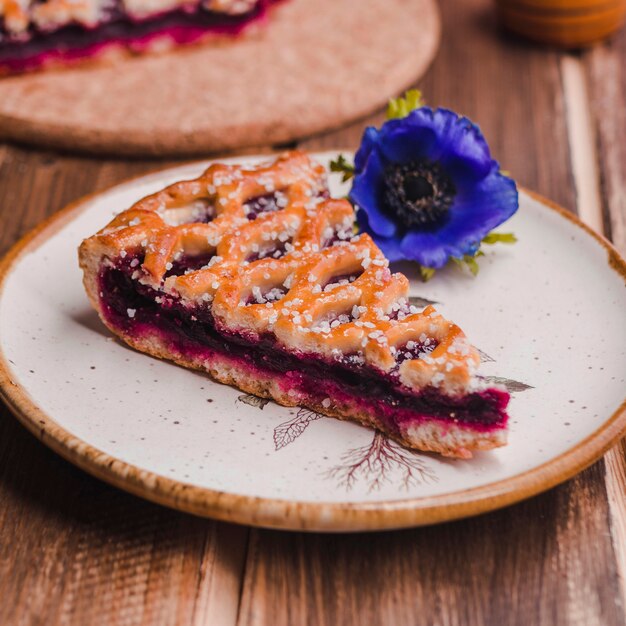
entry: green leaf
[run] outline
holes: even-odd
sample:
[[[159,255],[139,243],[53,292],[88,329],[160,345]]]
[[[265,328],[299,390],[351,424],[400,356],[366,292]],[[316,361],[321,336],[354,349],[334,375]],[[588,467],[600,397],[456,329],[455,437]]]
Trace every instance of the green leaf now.
[[[414,306],[421,307],[425,307],[431,305],[437,304],[437,301],[433,301],[419,296],[409,296],[408,300],[409,304]]]
[[[480,356],[481,362],[485,363],[486,362],[495,362],[495,359],[494,359],[483,351],[477,348],[476,349]]]
[[[345,182],[349,180],[354,176],[355,170],[354,165],[353,165],[347,161],[343,154],[340,154],[337,159],[330,161],[330,170],[333,172],[342,173],[342,182]]]
[[[449,257],[449,261],[452,261],[455,265],[463,270],[466,266],[475,277],[479,271],[479,266],[476,260],[477,257],[485,255],[479,250],[473,255],[466,255],[463,257]]]
[[[463,260],[468,267],[471,273],[475,276],[479,273],[479,266],[474,256],[465,255]]]
[[[488,383],[492,383],[504,385],[508,391],[513,393],[517,392],[521,392],[529,389],[533,389],[533,387],[523,382],[517,381],[503,377],[489,376],[481,376],[480,378]]]
[[[245,394],[243,395],[239,395],[238,398],[239,401],[262,410],[270,401],[269,399],[263,398],[250,394]]]
[[[405,117],[412,111],[416,109],[421,108],[424,104],[421,91],[416,89],[408,90],[403,97],[395,99],[390,99],[388,106],[386,115],[387,119],[397,119]]]
[[[420,265],[419,268],[421,279],[425,282],[429,281],[434,275],[436,270],[433,268],[431,268]]]
[[[513,233],[499,233],[491,232],[485,236],[482,240],[483,243],[488,244],[503,243],[508,244],[512,244],[518,241],[516,237]]]

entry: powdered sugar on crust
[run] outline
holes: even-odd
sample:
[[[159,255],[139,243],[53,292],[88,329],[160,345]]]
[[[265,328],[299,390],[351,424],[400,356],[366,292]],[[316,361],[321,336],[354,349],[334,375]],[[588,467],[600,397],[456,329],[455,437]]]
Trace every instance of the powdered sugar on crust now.
[[[47,2],[37,3],[32,3],[29,9],[32,25],[39,29],[51,31],[69,24],[80,24],[88,28],[93,28],[102,20],[105,12],[114,5],[113,0],[48,0]]]
[[[29,10],[30,0],[0,0],[0,16],[3,20],[5,29],[9,32],[17,36],[21,35],[27,32],[30,21]],[[0,34],[0,43],[3,37]]]
[[[381,431],[408,448],[437,453],[447,457],[467,459],[472,457],[473,451],[492,449],[506,444],[507,432],[503,429],[484,429],[470,424],[448,423],[425,416],[398,431],[389,427],[380,417],[377,411],[355,400],[345,397],[339,401],[326,397],[308,394],[289,385],[281,375],[267,371],[262,371],[234,360],[229,355],[217,353],[195,357],[176,352],[164,338],[155,333],[130,337],[120,334],[125,341],[138,350],[156,357],[172,360],[183,366],[205,372],[221,383],[233,385],[246,392],[271,399],[284,406],[302,406],[326,416],[355,421]]]
[[[209,10],[232,15],[239,15],[250,11],[257,4],[257,0],[204,0],[203,5]]]
[[[418,449],[426,449],[447,456],[467,459],[472,457],[474,451],[483,450],[488,450],[506,445],[507,441],[507,431],[503,429],[484,432],[479,432],[455,423],[445,424],[432,420],[413,425],[405,429],[402,434],[402,439],[405,444]]]
[[[352,237],[353,209],[347,201],[327,199],[325,170],[300,152],[283,153],[273,163],[252,169],[216,164],[195,180],[180,182],[142,200],[119,215],[99,233],[82,243],[80,254],[87,286],[96,280],[101,263],[127,256],[140,260],[131,278],[191,306],[210,307],[217,324],[227,332],[259,337],[271,332],[280,344],[293,352],[314,354],[329,359],[351,359],[397,378],[406,388],[416,392],[430,385],[451,396],[466,393],[481,385],[476,373],[480,358],[459,327],[446,320],[431,306],[420,310],[408,304],[408,280],[401,274],[391,272],[386,258],[367,234]],[[211,257],[203,267],[172,276],[172,268],[182,257]],[[267,198],[262,205],[257,198]]]

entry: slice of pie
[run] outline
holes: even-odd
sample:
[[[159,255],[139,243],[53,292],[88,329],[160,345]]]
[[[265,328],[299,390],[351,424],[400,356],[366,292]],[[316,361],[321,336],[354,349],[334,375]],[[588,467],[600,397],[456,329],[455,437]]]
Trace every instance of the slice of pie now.
[[[210,374],[214,379],[287,406],[302,406],[329,416],[352,420],[377,428],[408,447],[463,458],[472,457],[472,451],[489,449],[506,444],[508,392],[487,384],[476,374],[480,358],[459,327],[446,320],[430,306],[421,311],[408,303],[408,278],[390,271],[388,261],[367,234],[353,236],[353,210],[348,201],[329,199],[325,170],[301,152],[284,153],[273,164],[252,168],[220,164],[212,165],[199,178],[175,184],[140,201],[116,217],[106,228],[82,243],[79,254],[88,296],[110,330],[136,349]]]
[[[0,74],[23,72],[53,65],[66,65],[107,53],[124,52],[140,53],[150,50],[163,50],[179,44],[199,42],[209,36],[238,34],[247,26],[263,17],[270,3],[277,0],[0,0]]]

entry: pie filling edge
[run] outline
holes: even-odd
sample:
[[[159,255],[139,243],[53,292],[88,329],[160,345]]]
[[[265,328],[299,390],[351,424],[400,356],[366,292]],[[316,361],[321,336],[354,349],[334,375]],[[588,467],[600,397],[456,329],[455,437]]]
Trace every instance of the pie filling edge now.
[[[421,311],[408,300],[408,278],[390,271],[387,260],[366,234],[355,236],[350,228],[355,214],[346,200],[329,200],[324,168],[298,152],[285,152],[272,163],[249,169],[214,163],[197,179],[179,182],[136,203],[79,246],[79,261],[87,294],[107,328],[137,350],[209,373],[214,379],[289,406],[302,406],[329,416],[357,421],[382,431],[409,447],[466,459],[473,451],[490,449],[506,444],[509,392],[477,375],[479,356],[460,328],[429,307]]]
[[[416,393],[402,388],[389,377],[371,367],[358,367],[348,364],[331,363],[311,355],[289,353],[270,337],[254,341],[242,335],[218,329],[208,309],[177,306],[162,307],[153,299],[163,296],[161,292],[145,287],[130,277],[128,259],[113,261],[103,256],[98,265],[95,286],[97,293],[97,309],[106,326],[136,348],[214,374],[216,368],[237,369],[244,378],[258,382],[253,392],[276,399],[280,404],[304,406],[334,417],[347,417],[375,426],[406,445],[457,457],[471,456],[461,446],[437,443],[436,439],[459,439],[459,433],[472,433],[471,449],[491,448],[505,443],[509,394],[497,387],[450,397],[431,385]],[[435,441],[416,443],[410,433],[423,431],[425,427],[438,432]],[[241,379],[230,383],[242,388]]]

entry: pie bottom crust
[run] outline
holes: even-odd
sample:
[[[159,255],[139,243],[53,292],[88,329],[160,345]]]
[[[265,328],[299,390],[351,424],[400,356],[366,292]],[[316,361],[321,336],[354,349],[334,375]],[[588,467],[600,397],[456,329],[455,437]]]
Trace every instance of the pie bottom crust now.
[[[256,367],[245,367],[240,361],[218,352],[212,352],[211,358],[184,354],[172,350],[165,336],[161,336],[159,330],[133,335],[124,332],[108,321],[100,300],[98,278],[103,257],[97,254],[92,255],[82,252],[80,261],[84,271],[84,283],[89,299],[105,325],[117,336],[130,346],[151,356],[174,362],[184,367],[208,373],[215,381],[236,387],[244,392],[271,399],[283,406],[297,406],[304,407],[323,415],[349,421],[354,421],[379,430],[406,447],[422,451],[439,453],[444,456],[465,459],[473,457],[473,451],[488,450],[507,444],[507,428],[487,428],[421,416],[419,420],[393,432],[378,418],[373,410],[367,410],[348,400],[331,399],[331,405],[326,407],[316,398],[299,392],[295,396],[281,384],[284,380],[282,374]]]
[[[156,333],[133,337],[112,329],[125,343],[142,352],[158,358],[172,361],[184,367],[199,370],[207,373],[218,382],[236,387],[244,392],[271,399],[284,406],[301,406],[330,417],[353,421],[380,430],[404,446],[419,450],[438,453],[444,456],[460,458],[471,458],[473,451],[492,449],[506,444],[506,430],[483,431],[454,423],[446,423],[436,419],[422,418],[418,424],[412,425],[398,433],[391,433],[374,414],[346,401],[333,400],[333,404],[327,408],[313,398],[298,394],[295,398],[282,388],[282,376],[268,371],[262,371],[257,368],[247,373],[239,362],[235,363],[225,355],[215,354],[209,359],[191,357],[174,353]]]

